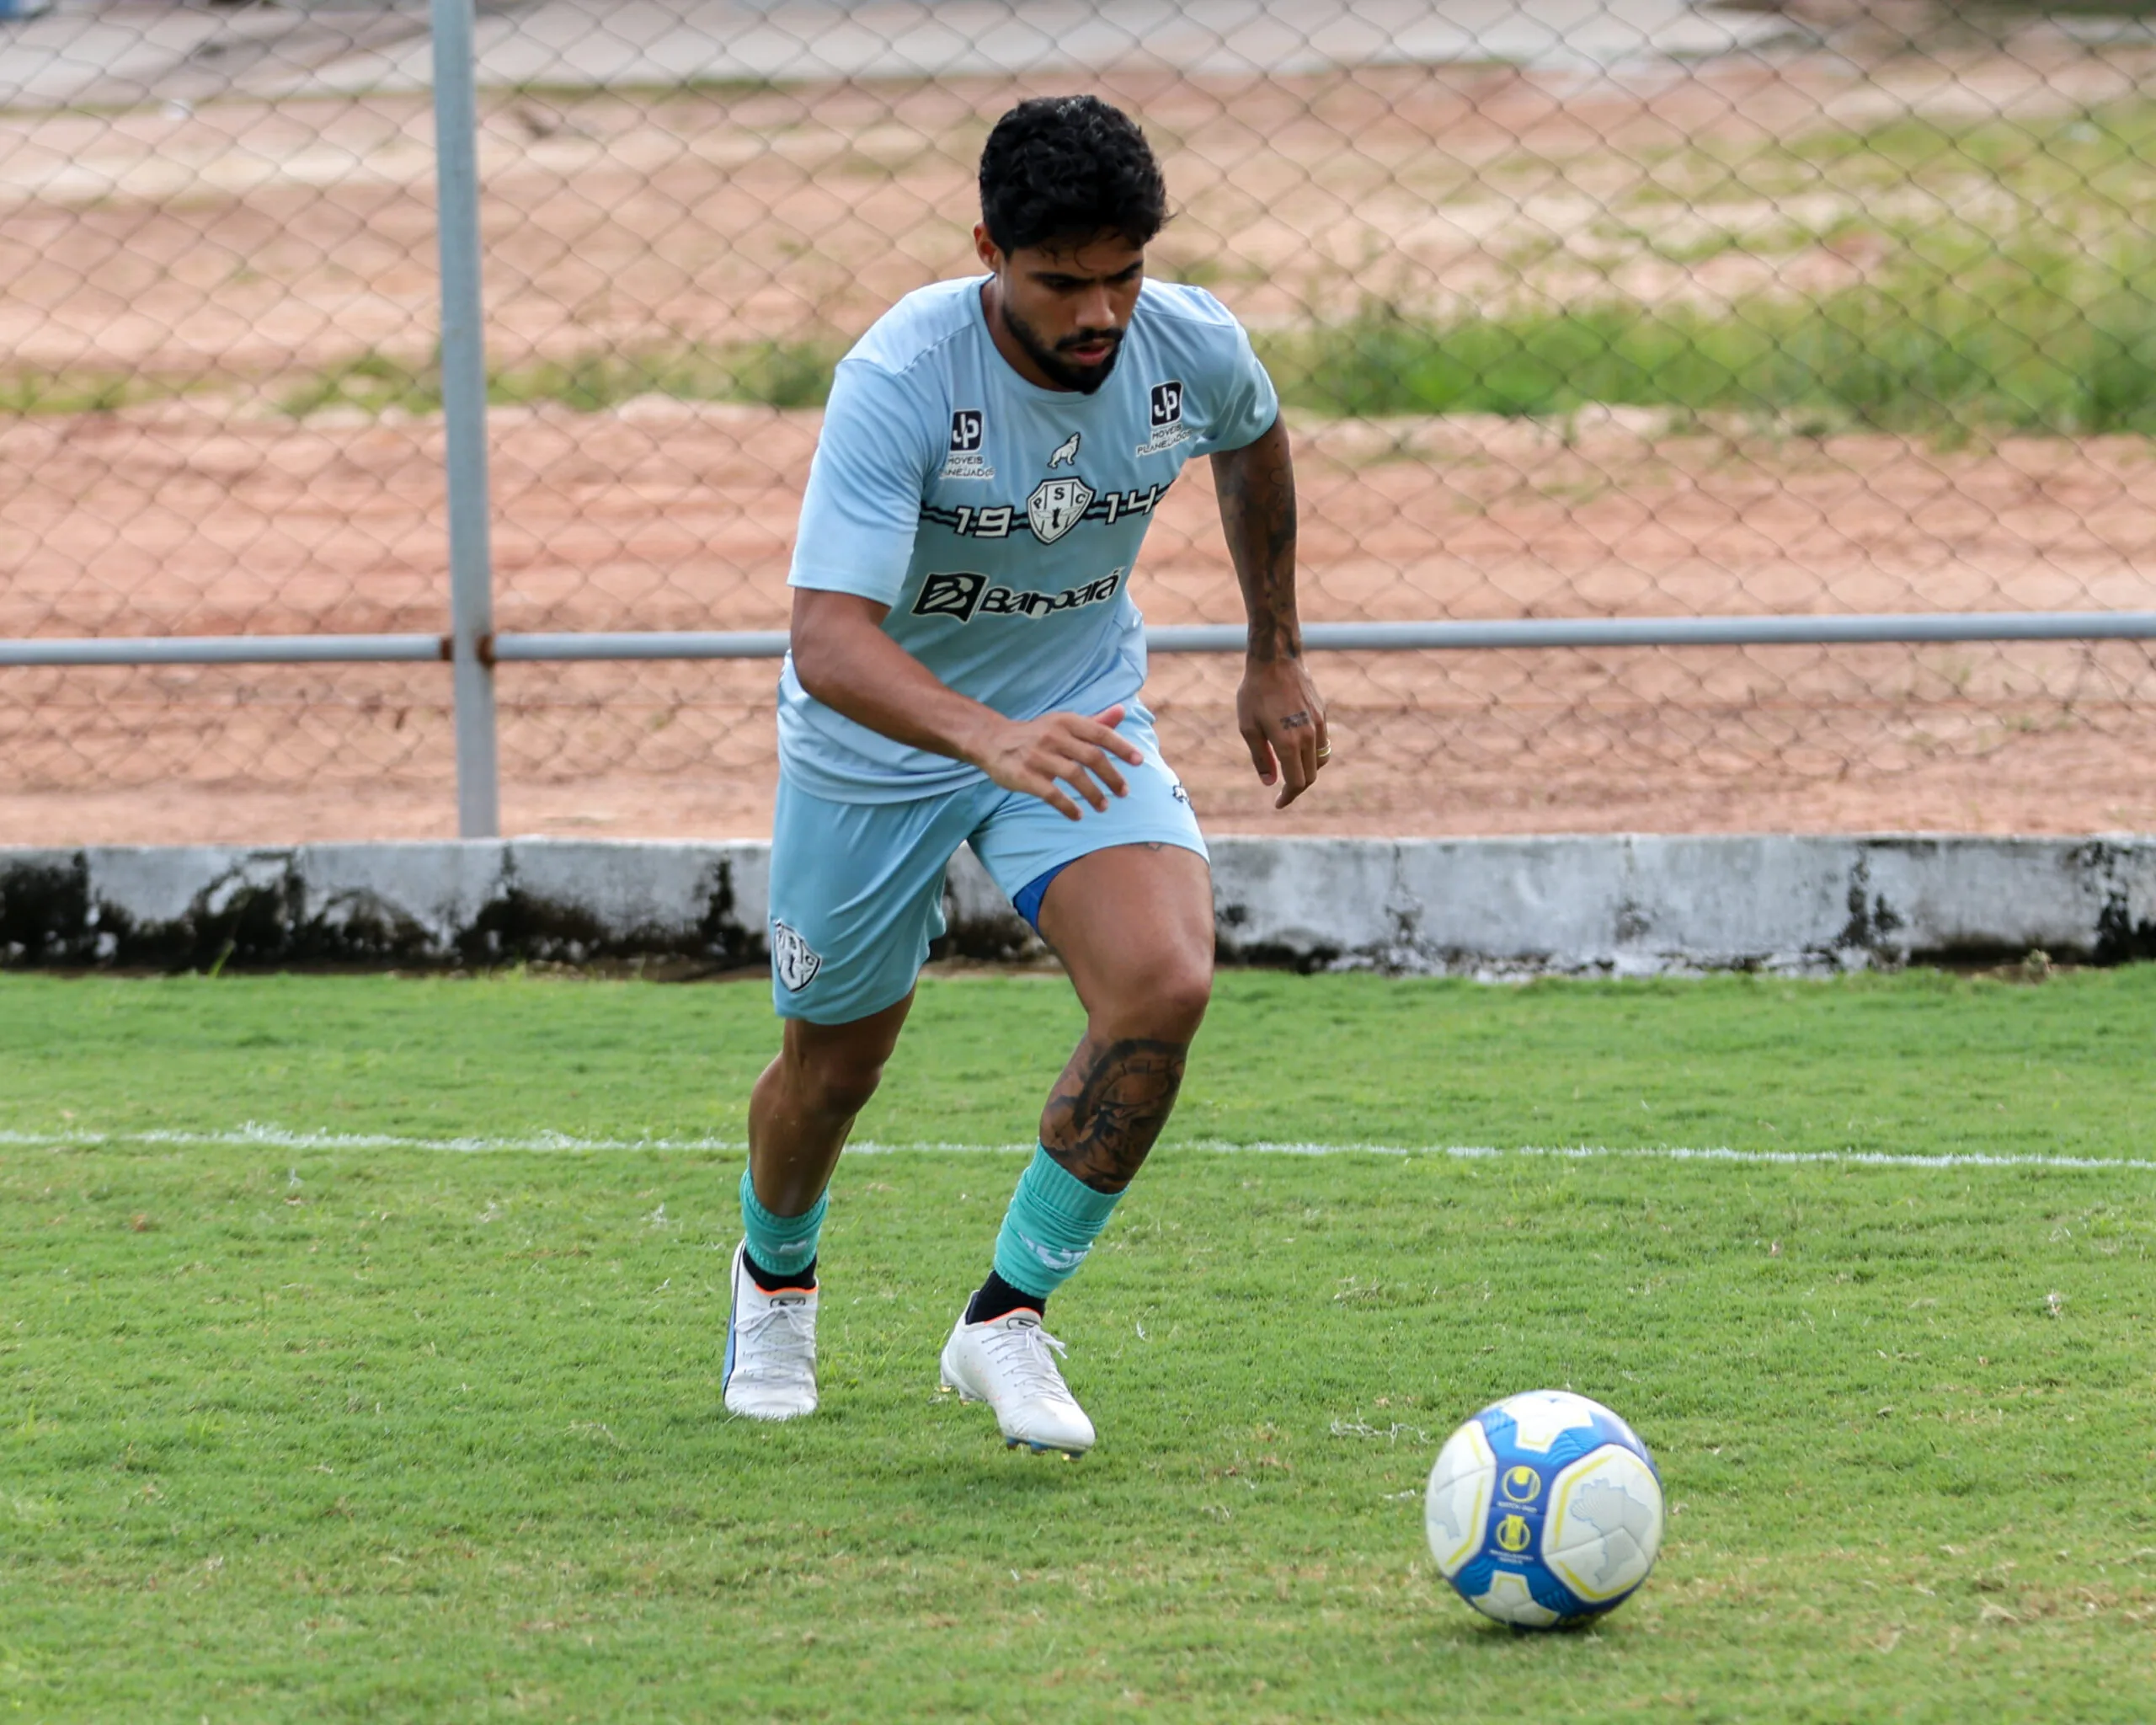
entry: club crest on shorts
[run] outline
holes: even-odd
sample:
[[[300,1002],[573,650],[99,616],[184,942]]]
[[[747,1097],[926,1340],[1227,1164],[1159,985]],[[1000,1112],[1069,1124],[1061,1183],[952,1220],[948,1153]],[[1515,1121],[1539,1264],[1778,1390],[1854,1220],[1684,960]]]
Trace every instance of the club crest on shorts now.
[[[1027,503],[1027,517],[1037,539],[1046,544],[1063,537],[1083,518],[1096,494],[1081,478],[1074,476],[1045,480],[1033,492]]]
[[[812,981],[821,968],[822,959],[795,929],[781,921],[773,920],[771,944],[772,959],[776,975],[789,992],[799,992]]]

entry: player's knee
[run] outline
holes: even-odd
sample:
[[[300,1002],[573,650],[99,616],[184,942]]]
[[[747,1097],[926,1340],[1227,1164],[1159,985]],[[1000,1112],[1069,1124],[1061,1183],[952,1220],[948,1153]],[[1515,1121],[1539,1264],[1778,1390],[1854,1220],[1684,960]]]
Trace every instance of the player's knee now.
[[[801,1048],[792,1051],[796,1092],[809,1108],[825,1116],[851,1117],[864,1108],[878,1089],[889,1050],[842,1043]]]
[[[880,1084],[883,1060],[849,1054],[824,1057],[813,1062],[808,1076],[814,1107],[827,1115],[850,1117],[859,1113],[871,1099]]]
[[[1211,963],[1181,957],[1165,957],[1151,968],[1141,992],[1143,1015],[1149,1022],[1149,1033],[1163,1040],[1187,1042],[1194,1037],[1209,1005],[1212,980]]]
[[[880,1082],[881,1065],[872,1066],[819,1067],[810,1076],[810,1101],[816,1112],[831,1118],[851,1118],[859,1114],[872,1099]]]

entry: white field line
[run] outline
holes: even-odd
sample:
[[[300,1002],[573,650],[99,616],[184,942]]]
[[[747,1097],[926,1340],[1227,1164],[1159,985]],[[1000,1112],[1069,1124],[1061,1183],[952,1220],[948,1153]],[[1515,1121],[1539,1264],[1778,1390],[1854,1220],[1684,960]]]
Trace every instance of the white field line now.
[[[1716,1164],[1913,1168],[1946,1171],[1965,1168],[2156,1172],[2156,1160],[1984,1152],[1926,1155],[1854,1151],[1803,1152],[1724,1147],[1562,1146],[1511,1146],[1257,1141],[1243,1145],[1217,1140],[1187,1140],[1166,1148],[1224,1155],[1270,1155],[1310,1157],[1361,1155],[1477,1161],[1527,1157],[1567,1161],[1631,1160]],[[386,1150],[460,1153],[667,1151],[741,1153],[747,1147],[742,1140],[710,1137],[604,1138],[548,1131],[530,1135],[431,1137],[296,1130],[251,1123],[231,1130],[110,1132],[72,1129],[44,1133],[0,1129],[0,1149],[108,1146],[259,1148],[290,1151]],[[985,1145],[931,1141],[888,1143],[868,1140],[849,1145],[848,1155],[884,1156],[926,1152],[1026,1155],[1034,1148],[1031,1142]]]

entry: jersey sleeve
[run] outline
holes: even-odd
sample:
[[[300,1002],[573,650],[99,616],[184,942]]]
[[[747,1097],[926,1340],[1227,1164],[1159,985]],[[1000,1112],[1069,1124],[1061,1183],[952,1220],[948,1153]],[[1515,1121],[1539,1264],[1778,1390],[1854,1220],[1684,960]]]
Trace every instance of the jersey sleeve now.
[[[847,592],[889,606],[899,597],[910,563],[926,486],[938,454],[921,402],[889,371],[873,364],[847,360],[838,366],[807,483],[788,582],[791,586]]]
[[[1219,370],[1208,393],[1212,398],[1204,434],[1193,445],[1194,454],[1206,455],[1246,447],[1268,431],[1279,414],[1279,401],[1273,384],[1241,326],[1230,319],[1217,349]]]

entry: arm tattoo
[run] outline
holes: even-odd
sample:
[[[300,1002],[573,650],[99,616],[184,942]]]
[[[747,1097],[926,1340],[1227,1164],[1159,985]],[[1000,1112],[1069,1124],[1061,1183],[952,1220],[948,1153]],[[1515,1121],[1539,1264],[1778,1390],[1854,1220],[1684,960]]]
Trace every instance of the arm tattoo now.
[[[1262,660],[1299,657],[1301,647],[1294,590],[1297,521],[1294,476],[1284,426],[1278,423],[1251,445],[1212,457],[1223,530],[1246,602],[1251,656]]]
[[[1134,1177],[1169,1117],[1184,1072],[1188,1044],[1139,1038],[1102,1042],[1088,1033],[1074,1052],[1050,1097],[1041,1122],[1042,1145],[1065,1170],[1098,1192],[1121,1192]]]

